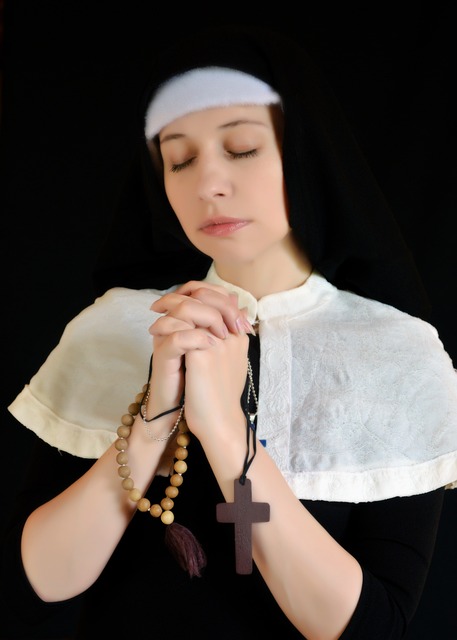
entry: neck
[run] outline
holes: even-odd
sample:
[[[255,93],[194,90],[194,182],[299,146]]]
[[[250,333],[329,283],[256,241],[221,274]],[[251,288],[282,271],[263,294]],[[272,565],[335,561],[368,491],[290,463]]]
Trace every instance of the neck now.
[[[297,245],[293,237],[289,236],[287,252],[282,250],[275,256],[270,255],[258,257],[254,260],[236,264],[215,262],[216,271],[220,278],[250,292],[255,298],[259,299],[270,294],[295,288],[305,283],[312,271],[312,265],[306,255]]]

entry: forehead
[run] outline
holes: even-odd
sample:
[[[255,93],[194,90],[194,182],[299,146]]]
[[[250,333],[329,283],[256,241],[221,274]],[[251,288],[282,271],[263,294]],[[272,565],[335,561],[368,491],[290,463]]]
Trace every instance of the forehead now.
[[[208,131],[223,132],[244,125],[249,125],[263,127],[270,127],[272,123],[270,109],[268,106],[260,105],[244,105],[243,104],[226,106],[209,108],[191,112],[174,120],[165,126],[160,132],[159,136],[161,142],[167,139],[171,136],[180,135],[186,135],[196,131]]]

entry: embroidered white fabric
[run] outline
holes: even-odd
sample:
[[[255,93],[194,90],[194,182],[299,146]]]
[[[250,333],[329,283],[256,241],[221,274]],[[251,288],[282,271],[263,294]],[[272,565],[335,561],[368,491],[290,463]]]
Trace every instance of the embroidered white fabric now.
[[[392,307],[336,288],[318,273],[313,273],[302,287],[266,296],[258,301],[251,294],[221,280],[212,265],[206,279],[238,293],[240,307],[247,307],[251,321],[258,317],[261,348],[259,395],[258,435],[297,496],[303,499],[362,502],[423,493],[442,486],[457,488],[457,375],[434,327]],[[149,307],[163,291],[116,288],[107,292],[68,324],[58,345],[9,407],[16,419],[54,447],[81,457],[98,458],[115,439],[120,418],[146,381],[152,340],[147,330],[157,316]]]

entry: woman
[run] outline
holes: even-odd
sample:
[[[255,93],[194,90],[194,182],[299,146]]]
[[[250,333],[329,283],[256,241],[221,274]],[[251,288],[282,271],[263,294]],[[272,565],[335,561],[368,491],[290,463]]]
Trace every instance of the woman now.
[[[445,488],[457,487],[457,382],[452,365],[433,327],[426,322],[426,305],[413,263],[384,200],[331,95],[302,51],[283,37],[257,30],[228,27],[194,35],[158,57],[142,111],[138,161],[96,273],[100,297],[68,325],[58,346],[9,408],[15,417],[38,435],[36,465],[4,546],[4,580],[8,608],[31,627],[76,602],[82,604],[76,638],[106,633],[163,638],[173,632],[213,638],[256,638],[267,634],[287,638],[402,638],[418,604],[432,555]],[[111,612],[120,598],[130,611]]]

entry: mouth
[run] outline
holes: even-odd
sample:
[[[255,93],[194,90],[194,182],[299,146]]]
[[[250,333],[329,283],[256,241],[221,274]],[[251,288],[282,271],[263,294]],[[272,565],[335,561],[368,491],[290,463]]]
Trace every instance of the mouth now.
[[[230,235],[251,223],[248,220],[224,217],[219,217],[206,221],[200,228],[201,231],[208,235],[215,236],[225,236]]]

